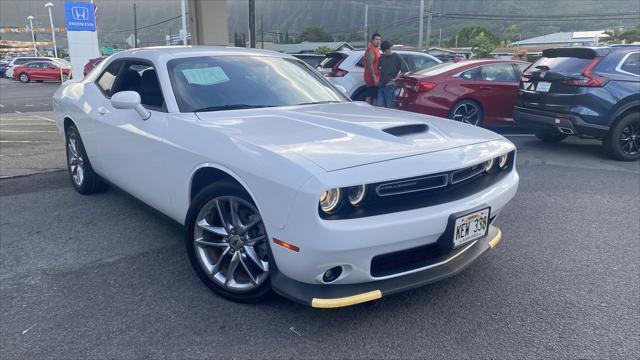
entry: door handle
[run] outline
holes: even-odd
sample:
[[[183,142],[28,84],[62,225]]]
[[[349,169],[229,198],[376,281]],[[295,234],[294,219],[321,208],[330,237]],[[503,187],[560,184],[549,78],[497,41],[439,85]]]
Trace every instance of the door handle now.
[[[109,111],[104,107],[102,106],[98,108],[98,112],[100,115],[104,115],[108,113]]]
[[[480,90],[488,91],[486,90],[491,90],[491,87],[483,86],[482,87],[481,85]]]

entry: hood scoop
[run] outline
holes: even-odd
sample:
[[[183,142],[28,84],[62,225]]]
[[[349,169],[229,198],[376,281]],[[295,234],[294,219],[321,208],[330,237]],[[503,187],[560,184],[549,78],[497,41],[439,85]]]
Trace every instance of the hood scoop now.
[[[417,134],[428,132],[428,128],[427,124],[410,124],[408,125],[401,125],[383,129],[381,130],[387,133],[399,137],[407,136]]]

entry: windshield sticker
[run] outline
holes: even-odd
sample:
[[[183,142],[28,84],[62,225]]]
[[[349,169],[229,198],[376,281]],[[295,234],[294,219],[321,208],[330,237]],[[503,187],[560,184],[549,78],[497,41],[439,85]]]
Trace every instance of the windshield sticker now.
[[[189,84],[204,85],[213,85],[229,81],[229,79],[221,67],[208,67],[206,68],[200,68],[188,69],[180,70],[185,77]]]

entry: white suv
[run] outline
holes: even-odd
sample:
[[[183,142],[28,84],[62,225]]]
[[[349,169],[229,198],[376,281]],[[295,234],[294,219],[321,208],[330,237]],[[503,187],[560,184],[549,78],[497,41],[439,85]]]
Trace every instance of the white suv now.
[[[354,100],[364,100],[364,96],[363,92],[365,87],[364,78],[364,50],[357,50],[355,51],[343,51],[327,54],[327,58],[317,68],[329,81],[336,85],[339,85],[345,88],[347,96]],[[406,61],[410,71],[412,72],[427,68],[441,63],[441,61],[430,55],[421,52],[393,50],[397,53]]]

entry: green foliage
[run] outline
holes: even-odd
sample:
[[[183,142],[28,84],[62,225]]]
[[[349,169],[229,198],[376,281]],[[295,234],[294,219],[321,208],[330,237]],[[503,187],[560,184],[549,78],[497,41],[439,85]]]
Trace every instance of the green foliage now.
[[[635,26],[637,27],[626,30],[618,28],[605,32],[605,33],[611,37],[603,41],[610,44],[622,43],[623,42],[627,43],[631,43],[640,41],[640,26]]]
[[[330,47],[326,46],[320,46],[313,52],[316,54],[321,55],[325,55],[328,53],[332,52],[332,50]]]
[[[514,24],[507,27],[504,32],[505,37],[504,35],[505,44],[508,45],[515,41],[518,41],[520,36],[519,30],[515,24]]]
[[[472,48],[472,52],[473,52],[476,58],[487,58],[491,57],[491,53],[495,48],[490,39],[482,32],[475,36],[472,40],[471,44]]]
[[[314,42],[318,42],[333,41],[333,36],[330,34],[324,31],[324,29],[320,27],[306,27],[300,36],[300,40],[303,41]]]
[[[468,47],[473,46],[474,40],[477,37],[481,34],[489,40],[489,42],[497,42],[494,35],[485,28],[481,26],[470,26],[468,27],[464,27],[457,31],[457,33],[448,40],[448,46],[452,47],[456,45],[456,36],[457,34],[457,47]]]

